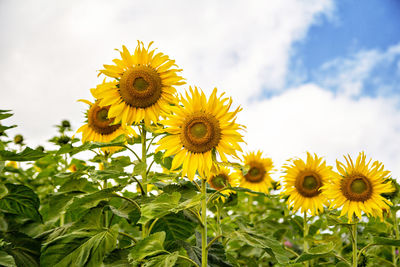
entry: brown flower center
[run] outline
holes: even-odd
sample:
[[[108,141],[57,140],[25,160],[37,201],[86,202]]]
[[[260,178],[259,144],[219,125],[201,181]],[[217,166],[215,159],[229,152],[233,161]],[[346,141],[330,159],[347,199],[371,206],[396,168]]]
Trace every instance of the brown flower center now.
[[[321,193],[320,188],[322,185],[322,180],[319,174],[315,173],[311,171],[307,171],[299,174],[296,180],[295,185],[296,188],[299,193],[304,197],[310,198],[318,195]]]
[[[261,163],[257,162],[250,162],[249,164],[250,168],[247,174],[244,176],[247,181],[253,183],[257,183],[261,182],[264,178],[266,172],[264,167]]]
[[[206,113],[202,112],[198,112],[193,114],[186,119],[183,124],[181,133],[180,138],[182,143],[186,149],[192,152],[199,153],[203,153],[209,151],[218,145],[221,137],[221,131],[219,123],[217,119],[213,115]]]
[[[119,88],[119,92],[123,101],[132,107],[141,108],[145,108],[150,106],[157,102],[161,96],[162,92],[162,84],[161,79],[157,71],[150,67],[146,66],[134,66],[136,67],[127,70],[123,74],[120,80]]]
[[[372,189],[372,185],[368,178],[363,175],[359,174],[354,174],[356,175],[351,175],[344,178],[343,179],[341,183],[341,190],[344,196],[348,199],[352,201],[361,201],[363,202],[371,198],[373,190]]]
[[[88,125],[96,132],[103,135],[107,135],[111,134],[120,128],[121,124],[118,124],[112,125],[114,118],[109,119],[108,116],[108,111],[110,107],[111,106],[102,107],[98,106],[98,104],[96,101],[91,107],[88,112]]]

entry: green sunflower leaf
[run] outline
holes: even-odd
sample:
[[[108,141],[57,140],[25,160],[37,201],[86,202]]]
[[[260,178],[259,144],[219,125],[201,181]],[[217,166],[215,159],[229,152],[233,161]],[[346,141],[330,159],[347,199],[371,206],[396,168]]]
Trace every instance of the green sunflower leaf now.
[[[44,266],[64,267],[75,266],[91,266],[93,267],[100,266],[108,253],[115,249],[117,243],[118,231],[118,226],[114,225],[112,228],[106,229],[101,229],[79,230],[59,237],[44,245],[40,259],[41,265]]]
[[[5,252],[6,251],[0,251],[0,266],[11,267],[17,267],[17,266],[13,257]]]
[[[0,238],[7,243],[5,246],[2,246],[1,250],[13,257],[16,266],[21,267],[39,267],[40,247],[41,246],[40,242],[30,237],[23,233],[14,231],[12,232],[0,232]],[[8,257],[0,257],[0,265],[4,264],[6,266],[2,261],[8,261],[11,259]]]
[[[171,194],[162,194],[159,196],[153,201],[149,203],[144,204],[141,210],[141,217],[138,223],[143,224],[144,224],[155,218],[159,218],[168,214],[173,209],[178,206],[179,201],[181,197],[181,193],[175,192]]]
[[[298,263],[314,259],[322,257],[329,256],[333,255],[332,252],[334,248],[334,244],[330,242],[330,243],[314,247],[309,250],[309,252],[302,253],[295,261],[297,263]]]
[[[388,238],[375,236],[373,238],[373,244],[379,245],[392,246],[400,246],[400,240]]]
[[[36,221],[42,221],[42,218],[38,210],[40,205],[39,199],[35,192],[30,188],[23,185],[16,185],[8,183],[3,186],[3,188],[0,200],[0,211],[20,215],[32,219]]]
[[[165,232],[159,232],[152,234],[144,239],[139,241],[132,249],[130,253],[130,258],[136,261],[140,261],[144,259],[145,257],[152,256],[165,252],[163,245],[166,236]]]
[[[32,149],[28,147],[26,147],[22,152],[18,153],[4,150],[0,151],[0,161],[6,161],[4,160],[15,161],[33,161],[41,158],[45,156],[46,154],[41,151]]]

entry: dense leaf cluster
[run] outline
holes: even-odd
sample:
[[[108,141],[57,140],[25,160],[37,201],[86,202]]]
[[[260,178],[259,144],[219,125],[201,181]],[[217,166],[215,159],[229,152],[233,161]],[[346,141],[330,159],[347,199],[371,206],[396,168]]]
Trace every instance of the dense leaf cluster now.
[[[77,139],[67,135],[71,124],[64,122],[58,127],[60,135],[50,139],[54,144],[54,150],[33,149],[20,142],[13,144],[5,131],[15,126],[0,126],[0,265],[9,267],[62,266],[201,266],[200,209],[201,196],[198,184],[184,179],[179,174],[167,171],[171,168],[171,157],[164,158],[161,152],[155,154],[148,151],[147,158],[153,163],[148,164],[135,157],[134,148],[141,140],[131,140],[128,145],[118,138],[110,143],[88,143],[77,146]],[[221,201],[217,197],[221,194],[208,187],[208,265],[213,267],[228,266],[303,266],[304,261],[316,266],[347,266],[351,260],[351,237],[347,228],[352,227],[345,220],[339,219],[335,210],[310,219],[308,235],[304,236],[303,218],[288,211],[285,201],[275,194],[267,195],[240,188],[232,188],[236,193]],[[392,266],[398,260],[397,249],[400,244],[396,214],[399,200],[398,195],[393,195],[394,208],[387,212],[385,221],[369,220],[358,224],[360,266]],[[97,149],[108,146],[119,146],[126,151],[109,157]],[[12,115],[9,111],[0,110],[0,121]],[[94,156],[86,161],[77,158],[83,152]],[[304,238],[311,244],[307,253],[303,251]],[[149,174],[146,184],[139,177],[145,171]],[[59,141],[62,136],[67,136],[65,143]],[[150,192],[146,194],[143,189],[146,185]],[[235,166],[244,170],[245,166]],[[151,135],[147,141],[153,140]]]

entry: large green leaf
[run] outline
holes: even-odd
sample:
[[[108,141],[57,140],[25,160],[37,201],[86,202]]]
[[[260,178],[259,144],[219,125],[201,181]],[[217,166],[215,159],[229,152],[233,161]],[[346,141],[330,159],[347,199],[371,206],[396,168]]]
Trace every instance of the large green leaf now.
[[[70,144],[65,145],[61,147],[59,151],[57,151],[57,155],[68,153],[71,155],[73,155],[83,151],[106,147],[117,146],[124,147],[125,145],[125,139],[124,135],[122,135],[109,142],[110,143],[92,142],[87,142],[80,146],[76,147],[74,147]]]
[[[334,244],[330,242],[330,243],[318,246],[312,248],[307,252],[302,253],[295,261],[297,263],[298,263],[311,260],[317,258],[334,255],[332,253],[332,252],[334,248]]]
[[[10,117],[14,115],[13,113],[7,113],[11,111],[12,110],[0,110],[0,120],[2,120]]]
[[[158,219],[153,228],[153,232],[159,232],[164,231],[166,234],[166,238],[165,245],[166,249],[170,250],[176,247],[179,242],[175,242],[179,240],[184,241],[195,233],[195,229],[197,224],[189,220],[184,216],[182,212],[175,214],[169,214],[165,216]]]
[[[266,252],[276,259],[279,263],[283,264],[287,264],[289,261],[289,257],[291,256],[288,251],[285,250],[280,242],[272,238],[261,234],[255,233],[250,231],[240,230],[241,231],[236,231],[232,233],[232,237],[235,237],[247,243],[248,245],[256,247],[265,249]]]
[[[0,266],[11,267],[17,267],[17,266],[13,257],[5,252],[6,251],[0,251]]]
[[[79,191],[73,191],[69,192],[58,192],[51,196],[49,200],[49,210],[47,214],[46,215],[45,220],[49,221],[53,221],[58,219],[64,212],[66,208],[72,201],[74,197],[83,194],[83,192]]]
[[[387,238],[383,237],[374,236],[373,239],[373,243],[377,245],[395,246],[400,246],[400,240]]]
[[[178,252],[173,252],[175,253],[164,255],[162,255],[152,258],[144,264],[143,263],[143,267],[168,267],[177,266],[175,265],[178,258]]]
[[[120,191],[123,187],[117,186],[114,187],[112,187],[101,190],[96,192],[83,195],[79,196],[80,197],[76,196],[70,206],[68,207],[67,212],[73,213],[78,212],[81,210],[91,208],[97,206],[99,202],[105,199],[110,198],[113,196],[116,191]]]
[[[165,251],[163,245],[166,236],[165,232],[158,232],[149,236],[144,239],[139,241],[133,248],[130,253],[130,258],[134,260],[135,261],[140,261],[144,259],[145,257],[152,256],[162,253]]]
[[[102,267],[130,267],[134,265],[128,260],[129,250],[127,249],[116,249],[109,253],[108,255],[104,260]]]
[[[46,154],[41,151],[32,149],[28,147],[26,147],[22,152],[18,153],[4,150],[0,151],[0,161],[6,161],[4,160],[15,161],[32,161],[36,160],[45,156]]]
[[[22,233],[13,231],[13,232],[0,233],[0,238],[7,242],[7,245],[3,246],[1,250],[12,256],[15,262],[18,267],[39,267],[40,247],[41,246],[40,242]]]
[[[0,211],[9,213],[16,214],[38,221],[42,220],[41,216],[38,210],[40,202],[38,197],[32,189],[23,185],[16,185],[8,183],[5,185],[7,189],[8,193],[3,195],[0,199]]]
[[[179,193],[175,192],[171,194],[162,194],[159,196],[153,201],[149,203],[144,204],[141,210],[141,217],[138,223],[143,224],[144,224],[155,218],[159,218],[170,213],[170,211],[178,205],[181,196]]]
[[[116,247],[118,234],[118,226],[116,225],[108,229],[86,230],[88,231],[80,230],[61,236],[46,244],[42,249],[42,254],[40,260],[42,266],[66,267],[73,266],[91,266],[96,267],[101,265],[105,256],[109,253]]]

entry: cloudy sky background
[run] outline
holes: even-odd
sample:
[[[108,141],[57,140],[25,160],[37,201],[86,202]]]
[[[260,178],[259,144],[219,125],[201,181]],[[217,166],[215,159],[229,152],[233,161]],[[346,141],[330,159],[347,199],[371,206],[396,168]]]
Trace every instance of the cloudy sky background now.
[[[83,122],[86,105],[75,101],[79,98],[92,99],[89,90],[101,81],[96,72],[119,55],[113,48],[120,48],[124,43],[131,51],[135,48],[138,39],[146,43],[154,41],[157,48],[176,60],[189,84],[198,86],[208,93],[215,87],[233,97],[235,104],[244,107],[238,121],[247,126],[245,150],[261,149],[279,165],[292,156],[304,156],[306,151],[314,152],[326,158],[329,164],[348,153],[354,156],[363,149],[368,156],[382,161],[395,177],[400,177],[400,3],[395,0],[366,0],[362,2],[354,0],[335,1],[331,0],[233,1],[122,1],[72,1],[30,0],[26,1],[0,0],[0,82],[1,86],[0,109],[13,109],[15,115],[7,120],[7,124],[19,124],[10,134],[22,133],[30,146],[44,145],[55,132],[54,125],[67,118],[76,130]],[[177,90],[184,92],[185,86]]]

